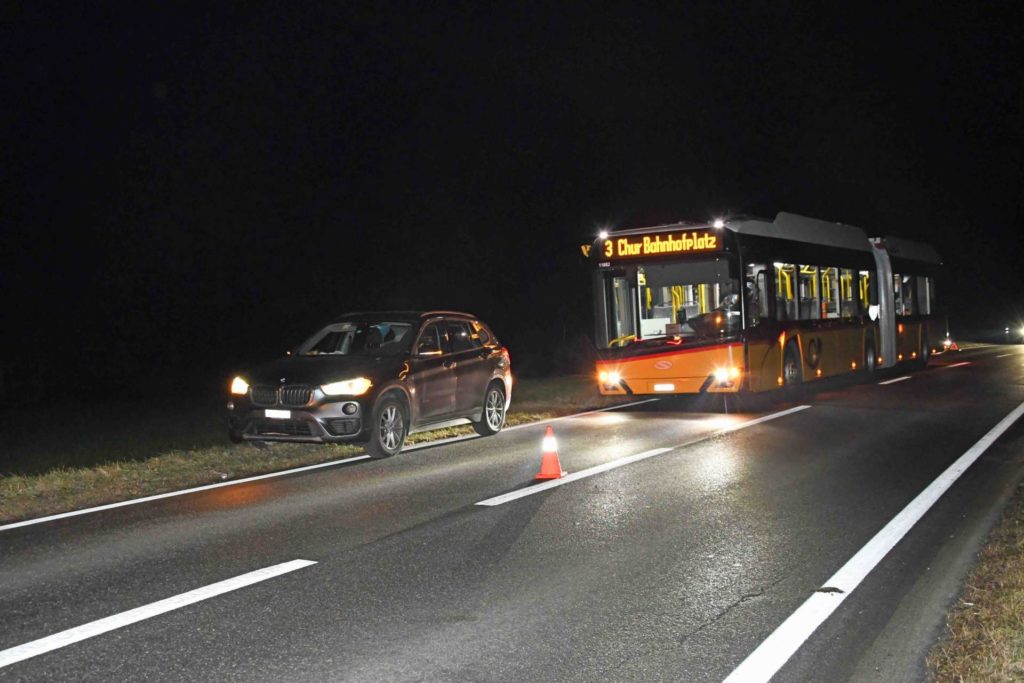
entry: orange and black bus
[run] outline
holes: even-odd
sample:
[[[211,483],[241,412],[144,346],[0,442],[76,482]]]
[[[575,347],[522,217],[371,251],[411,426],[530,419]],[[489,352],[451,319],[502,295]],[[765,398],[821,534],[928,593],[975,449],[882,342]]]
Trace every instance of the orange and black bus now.
[[[708,223],[666,225],[604,233],[583,249],[592,266],[598,382],[602,394],[667,394],[746,391],[759,392],[846,373],[874,373],[877,369],[903,364],[924,367],[930,354],[941,349],[946,327],[935,311],[935,280],[942,262],[933,247],[893,237],[870,237],[860,228],[780,212],[774,220],[742,217]]]

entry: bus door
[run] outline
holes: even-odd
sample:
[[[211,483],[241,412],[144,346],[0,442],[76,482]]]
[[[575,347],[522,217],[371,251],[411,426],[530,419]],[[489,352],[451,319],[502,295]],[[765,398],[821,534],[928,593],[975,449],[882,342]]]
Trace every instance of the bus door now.
[[[605,299],[607,303],[606,317],[608,326],[609,347],[623,346],[636,337],[637,304],[639,293],[637,282],[636,268],[620,268],[604,272]]]

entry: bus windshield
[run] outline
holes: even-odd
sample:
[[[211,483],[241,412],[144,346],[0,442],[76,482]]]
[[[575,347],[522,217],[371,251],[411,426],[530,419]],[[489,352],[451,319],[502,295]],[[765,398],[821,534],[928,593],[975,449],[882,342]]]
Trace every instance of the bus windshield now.
[[[742,328],[739,279],[732,277],[729,257],[719,257],[659,264],[632,265],[606,272],[605,277],[609,347],[619,347],[639,340],[662,337],[681,337],[685,339],[713,339],[737,333]]]

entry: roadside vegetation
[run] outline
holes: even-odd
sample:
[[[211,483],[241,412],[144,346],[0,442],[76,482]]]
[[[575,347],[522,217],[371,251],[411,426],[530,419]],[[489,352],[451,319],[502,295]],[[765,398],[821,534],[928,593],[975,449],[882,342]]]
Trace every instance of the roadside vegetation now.
[[[4,411],[0,420],[0,432],[5,435],[0,451],[0,523],[20,520],[191,487],[356,456],[363,452],[362,447],[276,443],[272,445],[232,444],[227,439],[225,397],[212,396],[206,401],[153,402],[93,405],[79,404],[33,410]],[[507,425],[523,424],[623,402],[600,396],[588,375],[519,380],[513,389],[513,402],[507,417]],[[411,435],[410,444],[473,433],[469,426]],[[416,457],[414,452],[400,457]]]
[[[959,599],[947,616],[947,630],[945,638],[935,647],[928,660],[930,670],[936,681],[1024,681],[1024,483],[1007,506],[1002,519],[991,534]]]

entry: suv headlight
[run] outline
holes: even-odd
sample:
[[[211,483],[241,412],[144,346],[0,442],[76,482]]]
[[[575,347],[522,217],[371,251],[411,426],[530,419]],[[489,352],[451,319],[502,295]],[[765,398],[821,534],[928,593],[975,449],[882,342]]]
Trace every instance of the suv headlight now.
[[[247,395],[249,388],[249,384],[242,378],[237,376],[231,381],[230,393],[234,395]]]
[[[330,396],[343,395],[359,396],[367,392],[373,383],[367,378],[361,377],[353,379],[340,381],[327,384],[320,386],[323,393]]]

